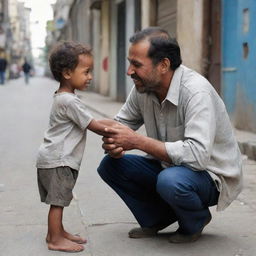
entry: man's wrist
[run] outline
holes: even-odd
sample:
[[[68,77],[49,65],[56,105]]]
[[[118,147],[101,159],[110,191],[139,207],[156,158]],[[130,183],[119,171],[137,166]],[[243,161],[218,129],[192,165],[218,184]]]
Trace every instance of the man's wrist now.
[[[143,151],[145,150],[144,146],[145,148],[145,141],[146,137],[140,134],[136,133],[136,135],[134,139],[134,149],[137,149]]]

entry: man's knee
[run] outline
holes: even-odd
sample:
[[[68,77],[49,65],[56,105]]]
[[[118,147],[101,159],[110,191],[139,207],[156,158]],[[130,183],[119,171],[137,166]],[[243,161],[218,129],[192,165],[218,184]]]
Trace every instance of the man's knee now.
[[[98,173],[103,180],[104,180],[104,178],[108,176],[109,166],[111,166],[111,164],[112,158],[108,155],[106,155],[102,160],[100,164],[97,169]]]
[[[162,171],[158,176],[157,185],[156,187],[157,191],[164,200],[169,202],[170,203],[175,204],[176,202],[177,197],[178,197],[185,194],[189,191],[189,186],[187,186],[179,173],[179,170],[176,170],[177,167],[173,167]]]

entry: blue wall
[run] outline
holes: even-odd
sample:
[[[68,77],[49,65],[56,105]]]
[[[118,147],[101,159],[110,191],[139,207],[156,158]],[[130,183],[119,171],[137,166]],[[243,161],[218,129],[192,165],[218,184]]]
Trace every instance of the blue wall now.
[[[256,73],[256,0],[222,0],[222,83],[222,95],[228,111],[236,127],[256,132],[256,81],[255,77]]]

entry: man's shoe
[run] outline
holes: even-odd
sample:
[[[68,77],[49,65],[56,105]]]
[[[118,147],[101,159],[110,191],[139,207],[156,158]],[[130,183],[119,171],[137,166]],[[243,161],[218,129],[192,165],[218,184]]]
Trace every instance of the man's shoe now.
[[[159,225],[152,227],[146,227],[134,228],[129,231],[128,236],[131,238],[142,238],[153,237],[157,235],[158,231],[159,231],[169,226],[169,224],[167,225]]]
[[[205,223],[203,227],[199,231],[195,233],[190,235],[186,234],[183,234],[178,231],[180,230],[178,230],[172,234],[169,238],[169,242],[172,243],[186,243],[193,242],[197,241],[200,237],[204,228],[211,220],[211,216],[210,216]]]
[[[198,240],[201,235],[202,232],[200,231],[196,233],[191,235],[187,235],[179,233],[179,231],[177,231],[173,233],[169,238],[169,242],[172,243],[185,243],[194,242]]]

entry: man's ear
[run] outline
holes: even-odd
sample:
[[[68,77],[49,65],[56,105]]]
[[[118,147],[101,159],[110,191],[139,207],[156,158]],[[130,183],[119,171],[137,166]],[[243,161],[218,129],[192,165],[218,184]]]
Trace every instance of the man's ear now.
[[[70,79],[71,75],[71,70],[69,69],[64,69],[62,72],[62,76],[66,79]]]
[[[161,66],[160,64],[161,69],[161,73],[163,74],[169,71],[170,70],[170,66],[171,64],[169,59],[168,58],[164,58],[161,62]]]

